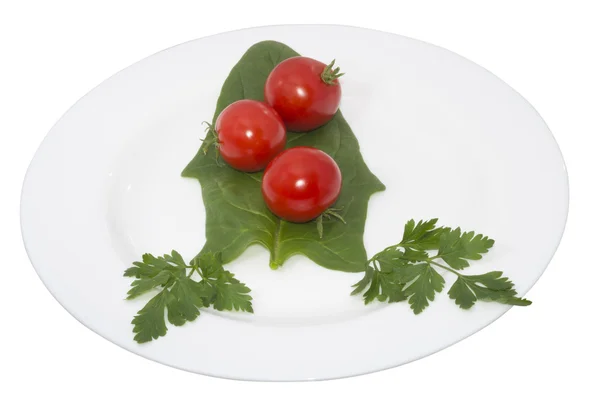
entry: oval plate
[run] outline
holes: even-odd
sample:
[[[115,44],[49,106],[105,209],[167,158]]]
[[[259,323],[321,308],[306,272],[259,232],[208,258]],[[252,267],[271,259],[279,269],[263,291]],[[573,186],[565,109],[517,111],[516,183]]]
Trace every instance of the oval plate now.
[[[253,290],[255,315],[204,311],[197,321],[169,329],[167,336],[142,346],[133,341],[130,320],[149,298],[124,301],[130,281],[122,277],[124,269],[146,252],[161,254],[177,248],[187,260],[195,255],[204,243],[204,211],[198,181],[179,177],[181,171],[196,152],[204,134],[201,122],[211,118],[224,79],[243,53],[256,41],[280,40],[304,55],[325,61],[335,58],[344,71],[342,111],[360,142],[363,156],[370,168],[388,187],[371,198],[364,242],[370,255],[400,240],[404,224],[409,219],[440,217],[440,223],[483,233],[497,240],[493,250],[469,270],[474,273],[502,269],[515,283],[520,296],[526,293],[542,274],[559,244],[568,211],[568,180],[560,150],[543,120],[526,100],[491,73],[456,54],[422,42],[382,32],[342,26],[274,26],[232,32],[188,42],[153,55],[114,75],[78,101],[49,132],[31,164],[23,186],[21,216],[24,240],[31,261],[47,288],[73,316],[98,334],[128,350],[161,363],[202,374],[247,380],[305,380],[338,378],[389,368],[429,355],[480,330],[511,308],[494,303],[477,303],[470,311],[462,311],[442,293],[422,315],[414,316],[406,303],[363,306],[360,296],[349,296],[350,286],[361,276],[323,269],[301,256],[292,257],[279,271],[269,270],[267,250],[253,246],[227,267]]]

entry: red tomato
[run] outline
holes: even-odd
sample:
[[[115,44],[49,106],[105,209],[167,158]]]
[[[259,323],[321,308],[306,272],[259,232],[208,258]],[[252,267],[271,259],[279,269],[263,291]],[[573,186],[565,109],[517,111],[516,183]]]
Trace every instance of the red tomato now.
[[[335,203],[340,193],[342,178],[339,167],[331,157],[322,151],[311,147],[296,147],[284,151],[275,158],[267,167],[264,174],[262,184],[262,191],[265,202],[271,211],[279,217],[288,221],[300,223],[309,221],[317,217]]]
[[[332,119],[339,107],[341,96],[341,89],[337,78],[343,74],[339,74],[339,68],[333,69],[333,62],[328,66],[316,60],[306,57],[292,57],[282,62],[275,67],[267,78],[264,91],[265,101],[277,111],[283,120],[287,128],[292,131],[303,132],[315,129],[323,125]]]
[[[240,100],[231,104],[222,111],[217,119],[215,127],[218,137],[219,152],[223,159],[234,168],[246,172],[252,172],[264,169],[273,158],[285,148],[286,131],[282,120],[272,108],[261,102],[253,100]]]

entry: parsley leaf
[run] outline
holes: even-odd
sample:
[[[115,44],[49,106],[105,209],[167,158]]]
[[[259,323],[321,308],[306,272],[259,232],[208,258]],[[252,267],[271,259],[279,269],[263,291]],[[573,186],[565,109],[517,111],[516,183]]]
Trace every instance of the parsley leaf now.
[[[131,289],[129,290],[127,299],[132,299],[153,289],[159,286],[167,287],[173,284],[177,271],[186,268],[185,263],[181,264],[179,261],[183,261],[180,254],[173,250],[171,255],[165,255],[157,258],[150,254],[144,254],[142,257],[143,262],[134,262],[132,267],[125,271],[124,276],[137,278],[131,284]]]
[[[417,262],[415,261],[426,261],[429,257],[429,256],[427,252],[423,250],[415,250],[411,248],[406,248],[399,257],[405,260]]]
[[[494,240],[480,234],[477,235],[473,232],[466,232],[461,234],[461,229],[457,228],[448,232],[444,232],[440,235],[439,248],[437,256],[441,258],[451,267],[458,270],[461,270],[469,266],[468,260],[478,260],[482,258],[482,254],[487,253],[490,248],[494,245]]]
[[[247,286],[235,278],[233,274],[223,268],[222,263],[221,254],[204,253],[199,256],[196,262],[199,263],[200,271],[203,280],[208,285],[208,290],[212,290],[211,304],[212,302],[215,309],[220,311],[225,310],[240,310],[252,313],[253,309],[251,303],[252,297],[247,294],[251,291]]]
[[[405,295],[408,296],[408,301],[412,310],[416,314],[421,313],[425,308],[429,306],[429,302],[434,300],[436,291],[439,294],[443,289],[445,281],[441,275],[429,264],[426,263],[414,264],[404,268],[410,270],[409,277],[416,275],[412,282],[409,282],[403,290]]]
[[[196,267],[204,280],[217,279],[224,271],[221,255],[221,253],[202,253],[193,260],[192,259],[192,264]]]
[[[362,292],[368,285],[369,287],[364,294],[364,301],[366,305],[376,299],[381,302],[387,301],[390,303],[404,301],[406,298],[402,291],[402,284],[394,281],[394,278],[391,272],[385,272],[369,267],[365,275],[365,278],[354,285],[355,289],[352,293],[355,294]]]
[[[380,301],[397,302],[406,300],[415,314],[423,312],[435,298],[436,293],[442,293],[446,281],[438,272],[438,267],[451,272],[458,277],[447,293],[461,309],[470,309],[477,300],[486,301],[493,301],[505,304],[523,306],[531,305],[530,301],[518,297],[512,282],[499,271],[495,271],[480,275],[463,275],[457,271],[469,266],[469,260],[478,260],[494,245],[494,241],[486,236],[472,232],[462,233],[460,228],[452,229],[445,227],[436,227],[437,219],[425,221],[408,221],[405,226],[402,242],[386,248],[368,260],[364,277],[353,286],[352,296],[362,293],[365,304],[376,300]],[[439,263],[437,259],[443,260],[447,265]],[[437,254],[433,255],[428,252],[437,250]]]
[[[137,314],[132,320],[134,339],[139,343],[147,342],[166,335],[165,308],[168,321],[175,326],[180,326],[189,321],[194,321],[200,314],[200,308],[212,306],[218,310],[240,310],[253,313],[251,302],[250,289],[234,277],[232,273],[224,269],[220,254],[207,253],[194,259],[189,266],[180,254],[174,251],[159,258],[145,253],[141,262],[136,262],[123,273],[127,277],[135,277],[126,299],[131,299],[149,291],[160,287],[161,291],[150,300]],[[191,279],[195,272],[200,276],[200,280]]]
[[[163,289],[160,293],[155,296],[143,307],[133,319],[132,324],[134,325],[133,332],[135,333],[134,340],[140,343],[147,342],[165,335],[167,333],[167,329],[164,318],[164,310],[171,298],[170,292],[166,289]]]
[[[526,306],[532,303],[528,300],[516,297],[516,292],[513,288],[513,284],[507,277],[503,277],[501,271],[493,271],[482,275],[460,275],[450,289],[448,293],[449,297],[454,300],[457,305],[464,309],[468,309],[472,307],[477,300],[488,301],[493,301],[511,305]]]
[[[167,270],[160,270],[155,276],[151,277],[142,277],[139,279],[134,280],[131,284],[131,289],[126,293],[128,294],[127,299],[132,299],[153,289],[159,286],[163,286],[167,284],[171,277],[171,272]]]
[[[443,227],[436,228],[437,218],[425,221],[422,220],[417,223],[412,219],[406,223],[403,236],[401,243],[403,247],[418,250],[431,250],[438,249],[441,235],[444,233],[449,231],[449,228]]]
[[[245,311],[253,314],[253,310],[251,302],[252,298],[249,294],[250,290],[245,284],[241,283],[234,279],[230,280],[221,276],[215,283],[216,291],[216,295],[214,304],[214,308],[221,311],[225,310]]]
[[[371,282],[373,278],[374,272],[375,274],[375,269],[371,267],[367,267],[364,277],[359,281],[351,287],[355,288],[351,293],[351,295],[355,295],[363,292],[366,288]],[[365,299],[365,304],[366,302],[366,297]]]
[[[180,326],[189,321],[194,321],[200,314],[199,308],[204,307],[203,297],[207,294],[198,287],[198,283],[184,275],[175,282],[171,288],[170,292],[172,296],[171,300],[167,305],[167,313],[169,322],[176,326]]]
[[[168,263],[166,259],[162,258],[157,258],[150,254],[144,254],[142,257],[143,262],[134,262],[133,264],[134,266],[129,268],[125,271],[124,276],[128,277],[145,278],[150,278],[154,277],[159,273],[165,269],[176,267]],[[179,253],[172,251],[177,254]]]

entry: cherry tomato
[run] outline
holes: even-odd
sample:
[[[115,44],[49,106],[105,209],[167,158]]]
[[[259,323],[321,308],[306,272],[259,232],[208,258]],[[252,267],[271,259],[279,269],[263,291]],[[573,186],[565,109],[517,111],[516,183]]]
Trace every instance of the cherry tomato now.
[[[267,167],[264,174],[262,184],[262,191],[264,199],[269,209],[277,216],[288,221],[300,223],[309,221],[317,217],[335,203],[340,193],[342,180],[340,169],[334,160],[328,155],[322,151],[311,147],[294,147],[279,154]]]
[[[341,96],[341,89],[337,78],[341,75],[338,68],[333,69],[333,62],[329,65],[307,57],[292,57],[282,62],[275,67],[267,78],[264,91],[265,101],[277,111],[283,120],[287,128],[292,131],[303,132],[315,129],[323,125],[332,119],[339,107]]]
[[[224,109],[218,117],[215,126],[215,130],[217,134],[219,152],[223,159],[234,168],[246,172],[252,172],[264,169],[273,158],[285,148],[286,132],[284,124],[278,114],[270,107],[264,103],[253,100],[241,100],[233,103]]]

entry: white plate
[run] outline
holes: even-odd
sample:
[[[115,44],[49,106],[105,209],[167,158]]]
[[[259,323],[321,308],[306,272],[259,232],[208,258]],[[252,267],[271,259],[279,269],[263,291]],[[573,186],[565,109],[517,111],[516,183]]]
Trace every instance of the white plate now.
[[[38,150],[24,182],[21,213],[23,236],[31,261],[48,289],[75,318],[97,333],[124,348],[155,361],[202,374],[250,380],[306,380],[336,378],[380,370],[418,359],[448,346],[487,326],[510,308],[499,304],[479,303],[469,311],[460,310],[444,293],[422,314],[415,317],[405,304],[363,306],[359,296],[349,296],[350,286],[360,275],[328,271],[297,255],[276,272],[269,269],[267,250],[254,246],[228,267],[253,290],[255,314],[203,312],[199,319],[182,327],[171,327],[166,337],[142,346],[133,341],[130,320],[148,297],[135,301],[123,300],[130,281],[122,277],[123,270],[144,252],[163,253],[176,248],[188,259],[197,253],[204,242],[204,213],[199,182],[178,175],[199,148],[203,120],[211,119],[223,80],[247,48],[266,38],[284,42],[302,54],[326,61],[335,58],[344,71],[342,110],[360,142],[363,154],[371,170],[387,185],[387,190],[372,197],[364,238],[369,255],[399,240],[406,219],[439,217],[441,223],[476,230],[497,239],[495,248],[471,269],[472,273],[501,269],[512,278],[520,295],[525,294],[542,274],[560,241],[568,210],[568,179],[559,149],[543,120],[526,100],[491,73],[452,52],[418,41],[377,31],[338,26],[274,26],[232,32],[189,42],[148,57],[111,77],[77,102],[55,125]]]

